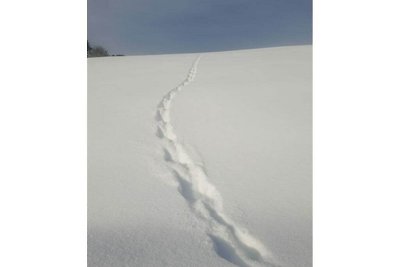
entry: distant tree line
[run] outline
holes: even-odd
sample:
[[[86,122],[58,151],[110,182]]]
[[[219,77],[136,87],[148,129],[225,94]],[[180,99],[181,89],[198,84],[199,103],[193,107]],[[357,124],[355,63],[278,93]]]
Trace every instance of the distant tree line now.
[[[106,49],[101,46],[92,46],[87,40],[87,57],[99,57],[116,56],[124,56],[120,54],[114,55],[110,55]]]

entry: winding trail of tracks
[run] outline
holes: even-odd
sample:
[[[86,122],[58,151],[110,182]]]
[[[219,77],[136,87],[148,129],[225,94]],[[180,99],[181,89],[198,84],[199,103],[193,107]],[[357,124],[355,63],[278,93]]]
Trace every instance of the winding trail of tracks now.
[[[206,222],[208,226],[208,230],[207,234],[213,243],[215,251],[219,256],[232,263],[240,267],[257,266],[277,266],[272,256],[262,243],[252,236],[247,230],[239,226],[225,214],[223,207],[223,201],[220,194],[214,185],[210,183],[202,164],[196,163],[190,156],[183,144],[179,142],[178,138],[171,123],[170,116],[170,110],[172,102],[179,92],[195,79],[200,56],[194,62],[185,80],[166,94],[162,99],[157,108],[156,120],[157,126],[157,135],[161,140],[163,144],[165,156],[165,160],[171,169],[179,185],[178,189],[196,216]]]

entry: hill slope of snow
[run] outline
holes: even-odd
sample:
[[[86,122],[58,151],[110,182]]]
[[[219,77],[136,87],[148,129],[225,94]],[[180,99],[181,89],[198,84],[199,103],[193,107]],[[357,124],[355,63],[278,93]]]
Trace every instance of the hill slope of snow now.
[[[89,169],[88,190],[88,266],[311,266],[312,237],[311,198],[311,45],[210,53],[201,55],[193,54],[88,59],[88,165]]]

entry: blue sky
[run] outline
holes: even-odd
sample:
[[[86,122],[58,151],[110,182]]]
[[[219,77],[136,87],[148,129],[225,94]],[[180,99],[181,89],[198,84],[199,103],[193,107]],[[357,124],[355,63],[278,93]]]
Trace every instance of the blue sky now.
[[[88,0],[88,39],[91,43],[104,46],[110,53],[132,54],[150,54],[196,52],[228,50],[302,44],[312,44],[312,0],[306,0]]]

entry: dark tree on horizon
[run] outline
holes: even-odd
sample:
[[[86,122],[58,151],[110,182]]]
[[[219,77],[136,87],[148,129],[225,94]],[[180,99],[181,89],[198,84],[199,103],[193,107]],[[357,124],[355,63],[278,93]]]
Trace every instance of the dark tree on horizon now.
[[[101,46],[96,46],[92,47],[88,40],[87,42],[87,57],[102,57],[109,56],[109,54],[107,50]]]

